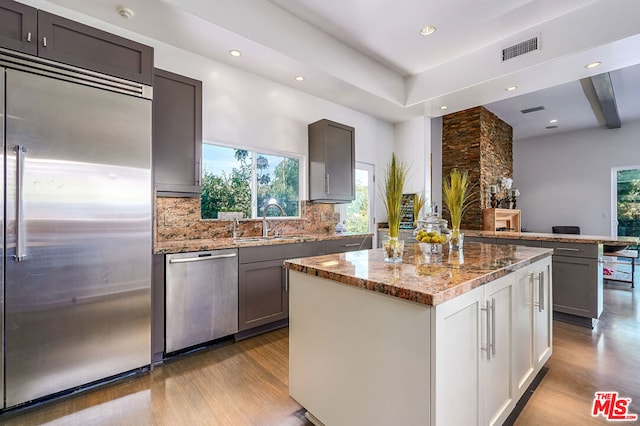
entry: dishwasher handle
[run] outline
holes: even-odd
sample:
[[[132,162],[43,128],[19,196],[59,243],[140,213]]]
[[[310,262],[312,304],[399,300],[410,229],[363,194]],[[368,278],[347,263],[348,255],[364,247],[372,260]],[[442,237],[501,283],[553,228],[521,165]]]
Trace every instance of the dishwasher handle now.
[[[183,263],[196,262],[201,261],[214,260],[226,258],[232,258],[238,255],[235,253],[228,253],[230,254],[215,255],[217,256],[208,255],[197,257],[183,258],[173,259],[169,259],[169,264]]]

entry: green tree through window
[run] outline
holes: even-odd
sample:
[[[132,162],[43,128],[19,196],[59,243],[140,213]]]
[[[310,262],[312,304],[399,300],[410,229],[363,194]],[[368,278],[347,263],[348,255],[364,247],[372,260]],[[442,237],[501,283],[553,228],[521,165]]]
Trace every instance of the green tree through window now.
[[[201,203],[202,219],[216,219],[219,212],[242,212],[245,218],[251,218],[253,211],[257,217],[262,216],[262,208],[270,198],[275,198],[284,209],[287,216],[295,217],[299,215],[299,186],[300,162],[297,158],[219,146],[205,143],[203,147],[203,169]],[[269,209],[267,215],[279,215],[278,209]],[[255,200],[256,205],[252,205],[252,200]]]

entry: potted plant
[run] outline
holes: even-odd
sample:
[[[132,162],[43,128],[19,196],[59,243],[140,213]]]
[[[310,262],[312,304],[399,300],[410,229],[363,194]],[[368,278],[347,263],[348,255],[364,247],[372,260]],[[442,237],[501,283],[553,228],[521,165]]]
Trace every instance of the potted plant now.
[[[382,186],[383,200],[387,212],[389,231],[389,239],[383,242],[383,247],[385,255],[385,261],[392,262],[400,262],[402,259],[402,254],[404,246],[404,241],[398,239],[401,215],[402,198],[407,169],[404,163],[396,158],[395,153],[393,153],[391,159],[386,168]]]
[[[452,229],[451,236],[449,242],[451,250],[457,250],[462,248],[463,239],[463,235],[460,231],[462,217],[468,208],[470,204],[471,195],[469,186],[468,173],[465,171],[460,171],[455,167],[450,173],[450,177],[443,182],[443,192],[442,196],[444,205],[449,211]]]

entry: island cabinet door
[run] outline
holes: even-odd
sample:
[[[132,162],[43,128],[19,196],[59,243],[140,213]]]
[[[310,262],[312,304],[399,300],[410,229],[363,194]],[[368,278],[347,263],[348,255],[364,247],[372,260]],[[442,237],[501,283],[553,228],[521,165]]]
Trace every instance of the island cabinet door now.
[[[432,397],[432,425],[480,425],[480,396],[481,380],[480,367],[483,354],[481,347],[482,334],[481,329],[481,311],[483,304],[483,289],[479,287],[462,295],[436,306],[432,313],[432,362],[431,371],[436,373],[432,375]]]
[[[534,359],[536,373],[544,365],[551,355],[552,349],[552,328],[553,324],[552,320],[553,314],[552,279],[552,265],[550,257],[535,264],[536,268],[534,275],[534,293],[533,314],[534,318],[533,341]]]
[[[551,257],[538,262],[516,271],[516,283],[514,287],[513,323],[512,327],[514,344],[513,359],[513,386],[520,395],[530,384],[540,369],[549,358],[552,351],[552,273]]]
[[[482,347],[481,354],[481,372],[482,376],[481,391],[482,424],[489,425],[502,425],[510,413],[516,401],[515,391],[512,385],[512,367],[513,353],[512,333],[513,285],[515,281],[515,276],[511,274],[484,285],[484,304],[481,308],[481,343]]]
[[[501,425],[509,415],[516,402],[515,393],[512,383],[511,367],[513,346],[511,325],[512,319],[514,274],[510,274],[455,298],[436,306],[432,323],[434,343],[432,347],[432,371],[436,371],[433,378],[435,387],[432,425]]]
[[[516,271],[516,282],[514,286],[513,329],[513,339],[514,343],[513,360],[513,371],[514,387],[520,392],[527,388],[533,377],[535,369],[533,342],[534,318],[533,314],[534,284],[535,265],[530,265],[526,267]]]

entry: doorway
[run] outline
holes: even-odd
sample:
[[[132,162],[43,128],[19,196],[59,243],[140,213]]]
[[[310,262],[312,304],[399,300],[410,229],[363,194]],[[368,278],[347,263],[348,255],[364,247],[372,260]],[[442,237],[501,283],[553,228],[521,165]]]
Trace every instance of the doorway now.
[[[612,193],[614,199],[612,203],[612,235],[617,236],[627,236],[640,237],[640,165],[635,167],[615,168],[612,171],[614,187]]]
[[[342,204],[340,209],[341,221],[348,232],[367,233],[372,233],[374,228],[374,216],[373,212],[374,200],[374,164],[356,162],[355,179],[355,200],[347,204]]]

